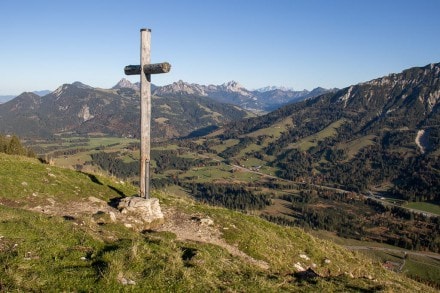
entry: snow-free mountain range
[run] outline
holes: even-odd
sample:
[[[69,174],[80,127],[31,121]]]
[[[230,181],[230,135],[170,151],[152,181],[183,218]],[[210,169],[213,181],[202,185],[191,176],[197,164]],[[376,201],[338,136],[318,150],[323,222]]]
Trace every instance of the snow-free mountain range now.
[[[298,125],[317,119],[323,124],[328,113],[336,117],[347,117],[346,121],[358,121],[351,127],[364,132],[378,124],[388,128],[411,129],[418,134],[419,149],[426,150],[431,143],[425,143],[426,137],[435,133],[430,125],[437,121],[439,110],[439,63],[406,70],[399,74],[394,74],[339,90],[326,90],[318,87],[312,91],[296,91],[277,89],[271,89],[267,91],[249,91],[234,80],[220,85],[199,85],[178,81],[162,87],[152,86],[152,135],[154,140],[160,140],[206,133],[220,126],[249,117],[256,116],[255,112],[265,112],[278,109],[255,120],[254,131],[263,126],[266,120],[278,120],[285,117],[286,111],[295,117],[289,119],[298,120],[298,113],[304,113],[302,120],[293,124]],[[62,85],[52,92],[43,96],[26,92],[7,102],[0,105],[0,133],[13,133],[25,137],[50,137],[55,134],[70,133],[76,134],[99,133],[106,135],[137,137],[139,132],[139,86],[123,79],[110,89],[95,88],[78,82]],[[309,129],[310,133],[319,130]],[[299,106],[283,106],[287,104]],[[251,126],[247,121],[244,125]]]
[[[310,91],[306,90],[298,91],[284,87],[269,86],[255,90],[249,90],[244,87],[234,80],[220,85],[203,85],[192,83],[187,83],[180,80],[169,85],[160,87],[152,86],[153,90],[153,95],[160,96],[171,96],[192,95],[212,98],[217,101],[230,104],[237,105],[244,109],[259,112],[265,112],[273,110],[283,105],[293,102],[316,96],[331,91],[335,91],[336,89],[330,90],[318,87]],[[128,88],[139,90],[139,83],[133,83],[123,78],[113,89]]]
[[[108,135],[132,137],[137,137],[139,130],[139,84],[123,79],[110,89],[95,88],[79,82],[61,85],[54,91],[42,96],[35,93],[26,92],[7,102],[0,105],[0,133],[14,133],[24,137],[49,137],[55,134],[64,133],[102,133]],[[195,131],[202,133],[229,122],[272,110],[285,104],[316,96],[329,90],[318,88],[311,91],[297,91],[277,89],[272,89],[268,91],[249,91],[234,81],[218,85],[206,85],[191,84],[181,81],[172,84],[160,87],[152,85],[153,103],[152,120],[152,132],[155,139],[165,139],[190,135]]]

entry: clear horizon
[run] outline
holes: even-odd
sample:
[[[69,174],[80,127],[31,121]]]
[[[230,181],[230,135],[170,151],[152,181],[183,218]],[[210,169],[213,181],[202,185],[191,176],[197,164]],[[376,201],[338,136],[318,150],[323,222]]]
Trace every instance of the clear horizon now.
[[[124,76],[123,66],[139,63],[140,28],[152,28],[151,51],[153,63],[167,61],[172,65],[171,73],[154,76],[152,82],[160,86],[180,80],[190,83],[219,85],[234,79],[249,90],[270,86],[281,86],[300,90],[317,88],[342,88],[417,66],[440,62],[440,41],[438,37],[440,1],[434,0],[412,1],[372,0],[367,2],[343,0],[328,1],[320,0],[281,0],[270,2],[260,0],[188,1],[165,0],[160,2],[135,0],[117,1],[80,0],[76,1],[23,0],[19,1],[1,1],[0,6],[0,33],[2,40],[0,47],[0,95],[17,95],[25,91],[54,90],[60,85],[79,81],[94,87],[110,88],[123,77],[133,82],[139,81],[137,76]]]

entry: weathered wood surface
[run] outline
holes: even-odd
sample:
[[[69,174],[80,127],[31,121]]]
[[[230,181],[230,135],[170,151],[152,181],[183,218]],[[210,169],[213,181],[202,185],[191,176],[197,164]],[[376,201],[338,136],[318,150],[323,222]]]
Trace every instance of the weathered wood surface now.
[[[141,29],[140,65],[127,65],[124,69],[126,75],[140,75],[140,93],[141,107],[140,127],[141,133],[140,164],[140,196],[147,199],[149,198],[150,188],[150,149],[151,141],[150,137],[151,121],[151,74],[155,74],[166,73],[170,71],[171,65],[167,62],[154,64],[150,64],[150,51],[151,29]]]
[[[151,142],[150,138],[151,118],[151,92],[150,75],[144,74],[140,74],[141,78],[141,139],[140,184],[140,196],[149,199],[149,188],[150,176],[149,172],[150,162],[150,146]],[[150,50],[151,30],[143,29],[141,31],[141,44],[140,67],[142,68],[146,65],[150,64]]]
[[[166,62],[162,62],[164,63],[148,64],[144,65],[143,69],[144,73],[145,74],[156,74],[167,73],[170,71],[171,67],[170,63]],[[129,65],[124,68],[124,70],[126,75],[137,75],[141,73],[141,66],[139,65]]]

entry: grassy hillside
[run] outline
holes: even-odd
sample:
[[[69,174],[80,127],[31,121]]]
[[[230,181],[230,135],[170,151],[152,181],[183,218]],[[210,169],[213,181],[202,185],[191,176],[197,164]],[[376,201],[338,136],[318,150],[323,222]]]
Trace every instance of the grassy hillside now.
[[[124,222],[111,220],[110,212],[114,212],[119,220],[119,212],[109,204],[115,199],[136,194],[136,187],[109,178],[92,175],[42,164],[36,160],[0,154],[0,291],[10,291],[141,292],[164,292],[237,291],[246,292],[319,291],[370,292],[383,290],[389,292],[429,292],[434,290],[394,273],[385,270],[376,262],[359,254],[347,250],[329,241],[318,240],[300,229],[280,227],[256,217],[224,209],[199,204],[174,190],[154,191],[154,196],[159,198],[166,219],[164,225],[155,231],[133,232]],[[318,275],[314,277],[299,273],[301,267],[305,269],[311,267]]]

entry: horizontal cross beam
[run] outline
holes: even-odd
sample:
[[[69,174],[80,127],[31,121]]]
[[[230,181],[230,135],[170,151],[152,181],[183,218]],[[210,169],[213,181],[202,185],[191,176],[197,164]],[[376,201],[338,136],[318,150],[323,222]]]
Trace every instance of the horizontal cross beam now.
[[[148,64],[144,65],[143,70],[145,74],[154,74],[167,73],[169,72],[171,68],[171,64],[167,62],[162,62],[164,63]],[[141,66],[139,65],[129,65],[124,68],[124,70],[126,75],[139,75],[141,72]]]

